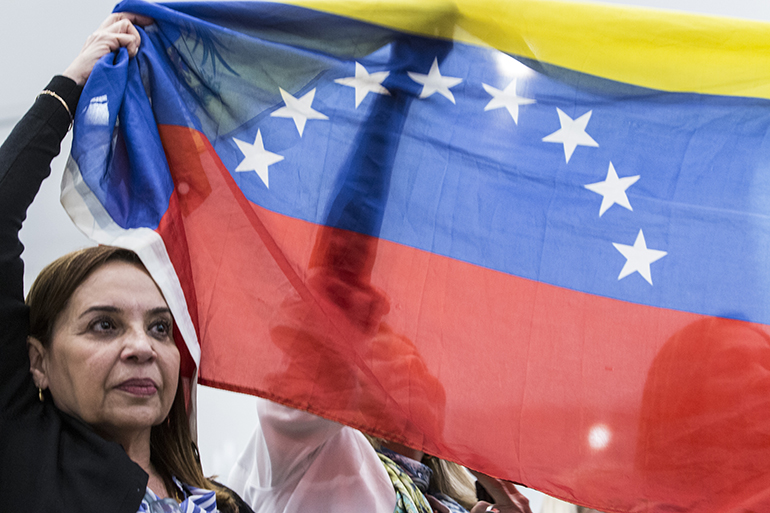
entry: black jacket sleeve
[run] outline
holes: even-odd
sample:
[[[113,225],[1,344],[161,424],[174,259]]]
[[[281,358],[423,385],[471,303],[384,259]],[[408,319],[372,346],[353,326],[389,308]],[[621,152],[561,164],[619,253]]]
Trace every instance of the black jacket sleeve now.
[[[28,327],[28,310],[24,304],[23,291],[23,264],[21,258],[23,248],[18,236],[28,208],[38,191],[41,183],[50,173],[50,162],[60,152],[60,144],[70,126],[70,116],[58,99],[49,95],[40,95],[33,106],[19,122],[0,148],[0,327],[0,374],[3,378],[0,385],[0,412],[11,415],[18,413],[17,409],[25,406],[26,401],[18,401],[23,397],[31,401],[34,387],[29,370],[26,342]],[[82,89],[68,78],[58,76],[53,79],[46,89],[56,92],[69,106],[70,112],[74,112]]]
[[[60,152],[60,145],[70,125],[70,116],[62,103],[54,96],[41,94],[0,148],[0,510],[4,512],[103,512],[136,513],[144,494],[148,475],[128,457],[120,445],[103,439],[84,423],[59,411],[50,400],[40,403],[30,372],[26,342],[29,326],[28,311],[23,298],[23,279],[22,246],[17,235],[42,181],[50,174],[50,161]],[[47,87],[66,102],[70,112],[74,112],[82,89],[66,77],[55,77]]]

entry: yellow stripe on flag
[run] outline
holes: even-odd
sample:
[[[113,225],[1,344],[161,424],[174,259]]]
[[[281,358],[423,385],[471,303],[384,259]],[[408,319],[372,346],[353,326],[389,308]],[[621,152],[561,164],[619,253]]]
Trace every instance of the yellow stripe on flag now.
[[[550,0],[287,0],[285,2],[348,17],[407,32],[490,46],[508,53],[617,81],[661,90],[770,98],[770,23],[632,7]]]

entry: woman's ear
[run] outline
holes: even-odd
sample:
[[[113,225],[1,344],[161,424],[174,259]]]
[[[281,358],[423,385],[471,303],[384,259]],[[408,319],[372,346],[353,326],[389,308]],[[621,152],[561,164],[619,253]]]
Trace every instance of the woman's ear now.
[[[28,337],[27,342],[30,364],[30,371],[36,386],[44,390],[48,388],[48,380],[47,367],[48,365],[47,350],[39,340],[33,337]]]

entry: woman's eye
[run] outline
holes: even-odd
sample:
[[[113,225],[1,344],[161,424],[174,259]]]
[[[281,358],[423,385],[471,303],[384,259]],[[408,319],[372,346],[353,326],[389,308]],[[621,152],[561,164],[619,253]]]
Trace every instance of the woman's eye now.
[[[150,330],[156,337],[162,338],[169,337],[171,333],[171,328],[172,324],[170,322],[163,320],[165,321],[159,321],[151,325]]]
[[[105,332],[110,331],[115,329],[115,324],[109,319],[97,319],[91,323],[90,328],[92,331],[99,332]]]

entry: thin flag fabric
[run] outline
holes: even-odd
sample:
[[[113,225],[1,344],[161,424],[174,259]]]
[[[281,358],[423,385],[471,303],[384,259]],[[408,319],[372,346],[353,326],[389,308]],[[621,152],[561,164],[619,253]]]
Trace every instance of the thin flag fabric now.
[[[174,311],[186,374],[207,385],[260,395],[599,510],[644,512],[770,511],[770,41],[766,24],[617,7],[532,0],[383,1],[335,0],[280,4],[264,2],[151,4],[128,0],[115,8],[152,17],[135,60],[122,50],[99,63],[86,86],[76,117],[72,152],[62,199],[76,223],[96,240],[137,249]]]

